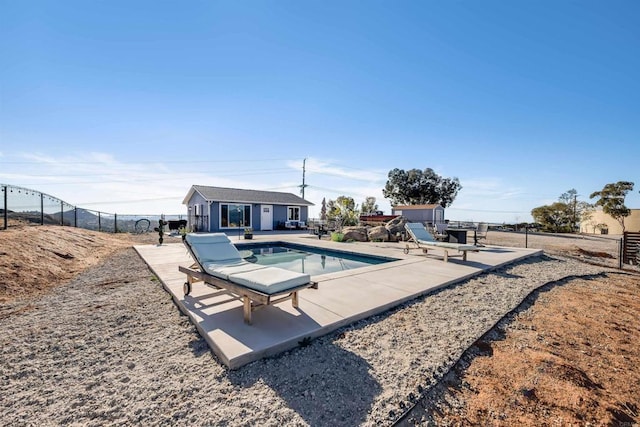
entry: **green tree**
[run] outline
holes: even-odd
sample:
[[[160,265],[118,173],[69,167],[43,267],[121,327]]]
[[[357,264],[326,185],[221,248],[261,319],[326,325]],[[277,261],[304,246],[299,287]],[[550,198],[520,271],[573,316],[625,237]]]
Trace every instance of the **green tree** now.
[[[630,215],[631,211],[624,204],[627,193],[633,190],[634,184],[633,182],[623,181],[619,181],[616,183],[612,183],[606,184],[602,190],[594,192],[590,195],[591,199],[598,197],[599,198],[594,205],[601,206],[604,212],[614,218],[621,226],[624,233],[625,229],[625,225],[624,221],[626,217]]]
[[[593,211],[593,205],[586,202],[577,200],[578,193],[574,188],[560,195],[558,201],[550,205],[541,206],[533,209],[531,212],[535,222],[541,224],[544,231],[559,232],[572,232],[578,229],[577,225],[583,221],[589,219]]]
[[[593,225],[593,214],[595,210],[594,205],[586,202],[578,202],[578,209],[580,212],[580,224],[585,223],[585,230],[588,230],[588,225]],[[580,210],[582,206],[582,210]]]
[[[439,204],[445,208],[453,202],[458,192],[462,188],[457,178],[444,178],[434,172],[431,168],[427,168],[423,171],[416,169],[412,169],[407,171],[397,168],[390,171],[388,175],[388,180],[383,191],[384,197],[390,199],[392,205],[435,204]]]
[[[574,202],[577,198],[577,190],[574,189],[570,189],[559,197],[559,201],[568,205],[573,204]]]
[[[345,226],[357,225],[359,217],[357,207],[353,198],[346,196],[340,196],[335,200],[330,200],[327,204],[327,219],[331,221],[335,221],[338,228]]]
[[[543,230],[553,232],[568,232],[572,230],[573,218],[573,207],[565,203],[560,201],[550,205],[546,205],[535,208],[530,212],[535,221],[543,226]]]
[[[571,189],[559,196],[559,202],[564,203],[573,210],[572,221],[572,228],[574,231],[579,229],[579,224],[589,219],[592,215],[594,209],[593,205],[587,202],[577,200],[578,195],[576,189]]]
[[[378,206],[376,203],[376,198],[371,196],[367,197],[366,197],[365,201],[361,204],[361,214],[363,215],[372,214],[378,211]]]

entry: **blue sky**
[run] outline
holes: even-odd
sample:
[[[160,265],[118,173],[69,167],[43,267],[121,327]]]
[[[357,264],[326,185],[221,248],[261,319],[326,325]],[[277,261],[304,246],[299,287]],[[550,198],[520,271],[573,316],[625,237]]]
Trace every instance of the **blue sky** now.
[[[380,208],[389,214],[389,202],[381,194],[391,169],[431,168],[444,177],[458,177],[463,188],[446,213],[448,219],[499,222],[529,221],[532,208],[556,201],[561,194],[575,187],[582,201],[608,183],[624,180],[636,182],[635,191],[627,197],[627,206],[640,209],[640,1],[192,1],[0,1],[0,182],[39,190],[80,206],[116,213],[185,213],[181,202],[192,184],[298,192],[306,157],[306,198],[317,205],[310,213],[317,217],[321,201],[348,195],[360,203],[368,196],[376,197]]]

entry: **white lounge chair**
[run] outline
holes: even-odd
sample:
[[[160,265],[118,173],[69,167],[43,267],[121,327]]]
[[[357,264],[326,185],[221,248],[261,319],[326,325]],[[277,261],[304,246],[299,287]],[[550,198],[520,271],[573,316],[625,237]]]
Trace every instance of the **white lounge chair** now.
[[[444,250],[444,262],[448,262],[449,252],[451,250],[456,250],[462,253],[463,262],[467,260],[467,252],[470,251],[476,252],[480,249],[473,245],[461,244],[437,241],[429,231],[420,223],[406,223],[405,228],[415,244],[417,245],[417,248],[422,249],[425,254],[427,253],[429,248],[436,248]],[[403,253],[408,254],[410,249],[411,249],[408,243]]]
[[[195,234],[191,233],[184,236],[183,241],[196,263],[190,267],[179,266],[179,270],[187,275],[187,280],[184,284],[184,296],[190,295],[193,282],[201,281],[210,286],[225,290],[234,297],[243,300],[245,323],[251,324],[251,312],[257,308],[278,303],[291,298],[293,307],[298,308],[298,291],[311,287],[317,289],[317,283],[311,281],[309,274],[297,273],[279,268],[260,265],[248,262],[243,259],[240,253],[224,233]]]

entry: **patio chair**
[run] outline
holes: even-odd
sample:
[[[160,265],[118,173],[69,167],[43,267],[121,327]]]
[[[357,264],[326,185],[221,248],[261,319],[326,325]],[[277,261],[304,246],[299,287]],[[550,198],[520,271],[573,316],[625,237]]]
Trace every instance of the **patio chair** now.
[[[479,245],[479,240],[484,239],[486,242],[488,230],[488,224],[483,222],[479,222],[477,227],[474,233],[474,245],[481,247],[485,245]]]
[[[180,266],[179,271],[187,275],[187,280],[184,284],[184,293],[186,297],[191,293],[193,282],[202,281],[207,285],[218,289],[222,289],[235,298],[243,300],[244,322],[250,325],[252,321],[251,316],[253,311],[258,308],[278,303],[290,299],[294,308],[298,308],[298,291],[308,288],[317,288],[319,284],[311,281],[308,274],[298,273],[279,268],[260,265],[246,261],[224,233],[195,234],[191,233],[184,236],[183,242],[196,263],[189,267]]]
[[[445,241],[448,239],[448,235],[446,231],[448,224],[443,222],[441,223],[436,223],[434,227],[434,237],[439,241]]]
[[[425,254],[432,248],[442,249],[444,252],[444,262],[448,262],[449,252],[451,250],[456,250],[462,253],[463,262],[467,260],[467,251],[479,252],[478,246],[462,244],[437,241],[432,234],[419,223],[406,223],[405,228],[413,241]],[[408,243],[403,253],[408,254],[410,249],[411,249]]]

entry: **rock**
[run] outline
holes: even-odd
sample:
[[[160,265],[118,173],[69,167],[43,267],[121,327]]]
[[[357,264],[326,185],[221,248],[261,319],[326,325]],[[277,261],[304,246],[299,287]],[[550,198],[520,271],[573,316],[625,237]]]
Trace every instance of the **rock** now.
[[[402,234],[405,233],[405,225],[408,221],[404,216],[399,216],[388,222],[385,226],[388,232],[390,241],[397,241],[397,234],[400,233]]]
[[[523,396],[529,399],[536,399],[537,397],[536,393],[535,388],[528,389],[524,388],[520,390]]]
[[[389,232],[386,228],[385,226],[375,226],[377,227],[373,227],[368,230],[368,240],[371,241],[382,241],[384,242],[389,241]]]
[[[343,241],[348,241],[350,240],[362,242],[367,242],[367,232],[365,227],[355,227],[344,227],[342,231],[344,237]]]

